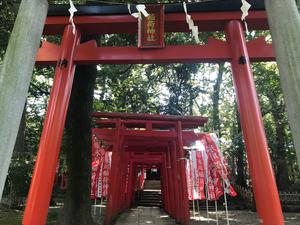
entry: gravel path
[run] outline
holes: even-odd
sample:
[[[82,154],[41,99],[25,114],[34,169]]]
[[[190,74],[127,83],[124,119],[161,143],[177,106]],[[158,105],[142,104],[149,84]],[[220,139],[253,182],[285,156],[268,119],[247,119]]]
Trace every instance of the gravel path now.
[[[248,211],[242,210],[244,211],[229,211],[229,224],[232,225],[259,225],[259,223],[256,212]],[[192,221],[191,225],[201,224],[205,224],[205,222],[200,223],[201,220],[202,221],[209,221],[211,222],[207,224],[216,224],[216,213],[209,213],[209,218],[211,219],[207,219],[207,215],[206,211],[201,211],[200,214],[200,221],[198,217],[194,218],[192,216]],[[286,213],[285,216],[285,225],[300,225],[300,213]],[[218,211],[218,217],[219,225],[227,225],[226,215],[224,211],[220,211],[219,213]]]
[[[116,221],[115,225],[143,225],[147,224],[156,225],[171,225],[176,224],[174,220],[167,215],[164,211],[159,208],[155,207],[137,207],[130,210],[120,215]],[[247,211],[229,211],[229,225],[259,225],[259,223],[255,212]],[[200,219],[197,213],[196,216],[191,218],[191,225],[207,224],[211,225],[216,224],[216,212],[209,212],[209,220],[207,217],[207,211],[200,211]],[[300,225],[300,213],[285,213],[285,225]],[[218,219],[219,225],[227,225],[226,216],[225,211],[218,211]],[[95,220],[100,224],[101,224],[104,209],[100,210],[102,211],[101,216],[99,214],[99,209],[97,207]],[[191,215],[193,214],[191,211]]]

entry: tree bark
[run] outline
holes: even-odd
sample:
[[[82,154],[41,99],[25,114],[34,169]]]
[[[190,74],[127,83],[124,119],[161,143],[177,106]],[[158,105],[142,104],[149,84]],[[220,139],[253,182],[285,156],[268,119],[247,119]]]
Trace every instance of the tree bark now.
[[[14,152],[24,152],[25,150],[25,131],[26,123],[25,119],[26,109],[26,103],[23,111],[22,116],[20,123],[18,132],[14,148]]]
[[[288,0],[284,1],[280,0],[265,0],[266,8],[274,46],[280,74],[281,85],[283,90],[286,106],[291,128],[298,160],[298,165],[300,165],[300,116],[299,112],[300,106],[300,49],[300,16],[296,5],[295,0]]]
[[[67,191],[64,203],[64,208],[60,220],[60,225],[89,225],[94,224],[91,215],[90,185],[91,183],[91,157],[92,153],[91,138],[91,114],[93,106],[93,96],[97,71],[96,66],[87,66],[83,65],[77,67],[75,75],[72,93],[66,122],[65,147],[67,158],[68,178]]]
[[[288,189],[289,181],[289,174],[285,149],[284,142],[284,126],[282,126],[282,124],[276,126],[276,173],[275,178],[276,176],[277,185],[279,190],[286,190],[287,187]]]
[[[218,66],[219,67],[218,72],[218,76],[215,84],[213,88],[213,97],[212,95],[213,105],[212,118],[213,126],[214,130],[218,133],[219,137],[221,133],[220,130],[220,123],[219,108],[220,92],[220,88],[222,83],[224,71],[224,63],[219,63]]]
[[[298,11],[300,11],[300,0],[296,0],[297,8],[298,6]]]
[[[0,75],[0,200],[1,198],[12,154],[14,148],[19,126],[26,99],[29,86],[35,62],[36,55],[39,45],[45,19],[47,14],[48,4],[46,0],[23,0],[21,3],[5,56]]]
[[[278,189],[280,190],[284,190],[288,188],[289,182],[289,173],[287,160],[286,156],[285,143],[285,133],[286,125],[284,122],[284,106],[279,106],[274,109],[278,109],[272,113],[274,120],[276,123],[276,128],[275,130],[276,134],[275,139],[276,137],[276,144],[275,161],[276,165],[275,172],[275,176],[277,183]]]
[[[237,127],[235,127],[234,144],[236,149],[236,153],[237,175],[237,184],[243,187],[246,187],[246,179],[245,174],[246,176],[245,169],[245,159],[244,161],[245,153],[245,147],[243,141],[242,131],[240,122],[240,118],[239,113],[237,108],[237,104],[235,101],[235,105],[236,121]]]

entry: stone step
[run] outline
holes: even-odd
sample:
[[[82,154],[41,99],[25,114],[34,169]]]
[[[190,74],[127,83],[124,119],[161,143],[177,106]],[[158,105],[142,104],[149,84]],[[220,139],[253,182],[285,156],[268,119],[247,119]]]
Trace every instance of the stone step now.
[[[152,196],[161,196],[161,193],[159,192],[154,192],[150,191],[152,192],[145,190],[139,193],[142,195],[146,195],[145,196],[147,195]]]
[[[141,198],[140,199],[142,198],[147,199],[160,199],[163,197],[159,196],[154,196],[140,195],[142,196],[137,196],[137,198]]]
[[[160,180],[145,180],[144,189],[150,189],[159,190],[161,189],[161,185]]]
[[[153,202],[153,203],[157,202],[161,203],[163,201],[160,199],[140,199],[139,202],[144,202],[149,203]]]
[[[137,205],[141,206],[145,206],[149,207],[154,206],[161,207],[162,205],[162,199],[161,192],[158,190],[143,190],[145,191],[137,192],[135,196]]]
[[[162,204],[160,203],[145,203],[142,202],[138,203],[138,206],[153,207],[162,207]]]
[[[155,199],[159,199],[163,196],[159,195],[139,195],[136,197],[143,198],[150,198],[151,200],[151,198]]]

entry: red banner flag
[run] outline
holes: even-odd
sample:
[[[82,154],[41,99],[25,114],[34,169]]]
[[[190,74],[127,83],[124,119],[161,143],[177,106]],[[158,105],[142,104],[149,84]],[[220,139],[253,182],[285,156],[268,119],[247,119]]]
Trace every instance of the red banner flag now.
[[[224,191],[232,196],[236,196],[237,195],[233,188],[230,184],[228,177],[229,176],[227,167],[222,153],[220,149],[219,144],[217,137],[213,134],[201,134],[190,154],[190,157],[186,165],[187,181],[189,199],[192,200],[198,199],[202,200],[207,198],[209,200],[218,200],[223,194],[224,196]]]
[[[101,146],[101,142],[95,134],[93,134],[92,147],[92,164],[91,185],[91,198],[93,199],[102,197],[106,197],[108,192],[108,183],[111,166],[111,152],[106,151],[102,145]]]

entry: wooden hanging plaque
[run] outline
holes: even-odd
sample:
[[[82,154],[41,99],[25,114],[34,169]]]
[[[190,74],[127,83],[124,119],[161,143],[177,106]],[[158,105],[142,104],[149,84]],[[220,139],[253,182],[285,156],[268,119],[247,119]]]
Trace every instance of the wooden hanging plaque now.
[[[162,5],[157,4],[155,5],[146,5],[146,10],[150,16],[146,17],[145,18],[142,14],[142,18],[139,22],[138,43],[138,47],[141,48],[163,48],[164,46],[164,6]]]

